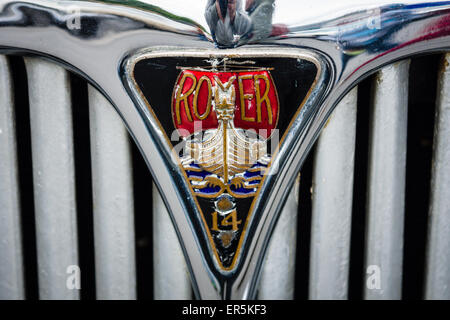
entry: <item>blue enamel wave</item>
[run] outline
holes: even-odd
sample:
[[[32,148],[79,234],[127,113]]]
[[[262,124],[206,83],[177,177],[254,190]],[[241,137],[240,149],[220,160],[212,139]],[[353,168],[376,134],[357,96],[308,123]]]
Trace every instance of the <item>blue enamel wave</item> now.
[[[258,178],[248,183],[248,185],[255,185],[255,188],[242,188],[244,187],[237,188],[234,186],[230,186],[231,192],[241,195],[246,195],[250,196],[256,193],[258,187],[263,177],[263,172],[267,167],[267,165],[260,162],[258,162],[251,167],[252,170],[246,171],[243,175],[245,179],[254,178]],[[197,177],[195,178],[200,178],[203,180],[209,177],[216,177],[216,175],[204,170],[198,171],[202,168],[198,164],[194,163],[190,163],[185,169],[188,178]],[[197,189],[193,183],[192,186],[196,194],[200,196],[202,195],[206,196],[215,194],[221,190],[220,186],[206,187],[201,189]],[[189,168],[195,169],[190,171]],[[259,170],[253,170],[255,169],[261,169]]]

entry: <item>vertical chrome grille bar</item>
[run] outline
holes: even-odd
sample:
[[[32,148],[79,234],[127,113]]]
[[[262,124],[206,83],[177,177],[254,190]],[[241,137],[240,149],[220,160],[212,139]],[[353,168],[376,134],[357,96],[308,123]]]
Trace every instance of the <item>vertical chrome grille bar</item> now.
[[[69,290],[66,285],[67,277],[67,267],[78,264],[76,210],[72,120],[72,116],[69,77],[67,72],[54,64],[35,58],[25,58],[27,68],[30,105],[33,174],[38,262],[39,290],[39,298],[44,299],[79,299],[79,290]]]
[[[410,60],[405,60],[382,69],[376,76],[370,143],[368,195],[368,213],[366,252],[366,271],[370,271],[370,276],[379,271],[381,287],[365,286],[365,299],[401,299],[403,243],[405,184],[406,173],[407,125],[409,66]]]
[[[425,297],[428,299],[450,299],[450,146],[449,142],[450,138],[450,54],[446,54],[443,59],[439,75],[437,101],[437,106],[434,149],[432,173],[431,191],[431,202],[429,216],[428,252],[426,274],[426,292]]]
[[[127,131],[121,119],[107,99],[93,87],[89,86],[89,100],[93,190],[95,259],[97,299],[105,300],[110,299],[136,299],[135,236],[134,227],[134,210],[131,153]]]
[[[291,300],[294,298],[295,280],[295,267],[296,251],[297,229],[297,224],[299,189],[300,178],[298,178],[287,200],[274,231],[270,242],[266,256],[266,260],[263,266],[260,283],[258,298],[262,300]]]
[[[11,75],[8,62],[6,56],[0,56],[0,300],[13,299],[24,299],[24,283],[20,220],[20,211],[17,156],[13,94],[13,89],[11,79]]]
[[[153,236],[154,252],[153,256],[154,262],[154,300],[185,300],[192,299],[192,291],[189,276],[182,251],[168,212],[157,188],[156,185],[153,185]]]
[[[314,167],[313,181],[312,216],[311,249],[309,299],[346,299],[348,294],[348,282],[352,209],[354,164],[356,129],[357,89],[356,87],[342,100],[333,113],[318,142]]]

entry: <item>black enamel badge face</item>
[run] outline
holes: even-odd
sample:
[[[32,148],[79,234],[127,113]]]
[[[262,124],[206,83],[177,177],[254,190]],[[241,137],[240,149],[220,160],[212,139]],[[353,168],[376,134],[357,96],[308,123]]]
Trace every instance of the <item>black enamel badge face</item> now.
[[[153,57],[138,59],[132,71],[132,76],[139,93],[156,119],[178,157],[177,166],[181,167],[202,217],[189,217],[202,227],[200,238],[208,239],[210,252],[220,272],[234,271],[253,217],[255,200],[264,182],[266,173],[286,133],[316,84],[320,71],[319,64],[311,58],[239,57]]]

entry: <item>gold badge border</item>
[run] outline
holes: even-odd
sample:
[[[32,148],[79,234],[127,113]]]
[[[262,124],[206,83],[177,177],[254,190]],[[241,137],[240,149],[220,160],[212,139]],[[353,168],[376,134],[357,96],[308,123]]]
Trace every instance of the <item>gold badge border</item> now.
[[[294,115],[286,129],[266,169],[270,168],[273,161],[278,154],[279,149],[293,124],[305,104],[316,87],[323,71],[321,63],[314,55],[310,55],[305,52],[299,52],[294,49],[282,50],[285,52],[269,53],[258,53],[253,51],[241,50],[208,51],[198,50],[192,51],[179,49],[172,51],[157,51],[144,53],[132,61],[130,68],[130,76],[135,88],[159,127],[168,145],[174,147],[172,143],[147,99],[141,90],[135,79],[134,72],[137,63],[144,60],[159,58],[207,58],[211,59],[216,58],[227,58],[231,59],[236,58],[282,58],[301,59],[311,62],[316,66],[317,70],[316,76],[312,85]],[[220,260],[212,235],[209,229],[203,212],[196,198],[195,193],[189,181],[178,155],[174,152],[172,147],[172,154],[177,161],[177,164],[181,171],[190,190],[199,212],[207,234],[211,251],[213,252],[214,261],[221,271],[228,272],[232,272],[236,266],[251,218],[253,214],[254,207],[262,187],[265,181],[266,175],[264,175],[249,210],[232,263],[229,267],[224,267]],[[279,112],[282,107],[279,105]]]

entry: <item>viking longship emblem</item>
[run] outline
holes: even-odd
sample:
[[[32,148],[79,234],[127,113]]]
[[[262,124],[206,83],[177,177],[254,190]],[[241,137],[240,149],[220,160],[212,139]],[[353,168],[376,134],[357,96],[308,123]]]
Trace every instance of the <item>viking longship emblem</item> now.
[[[184,151],[180,156],[181,162],[193,191],[204,210],[206,224],[215,248],[221,248],[219,259],[224,268],[231,266],[237,251],[240,234],[244,225],[243,221],[248,213],[248,200],[252,200],[258,191],[271,158],[267,141],[276,128],[279,105],[276,90],[269,69],[261,68],[246,69],[239,66],[239,70],[232,71],[226,70],[221,71],[196,68],[183,68],[179,76],[173,93],[172,110],[174,124],[184,138],[185,143]]]

